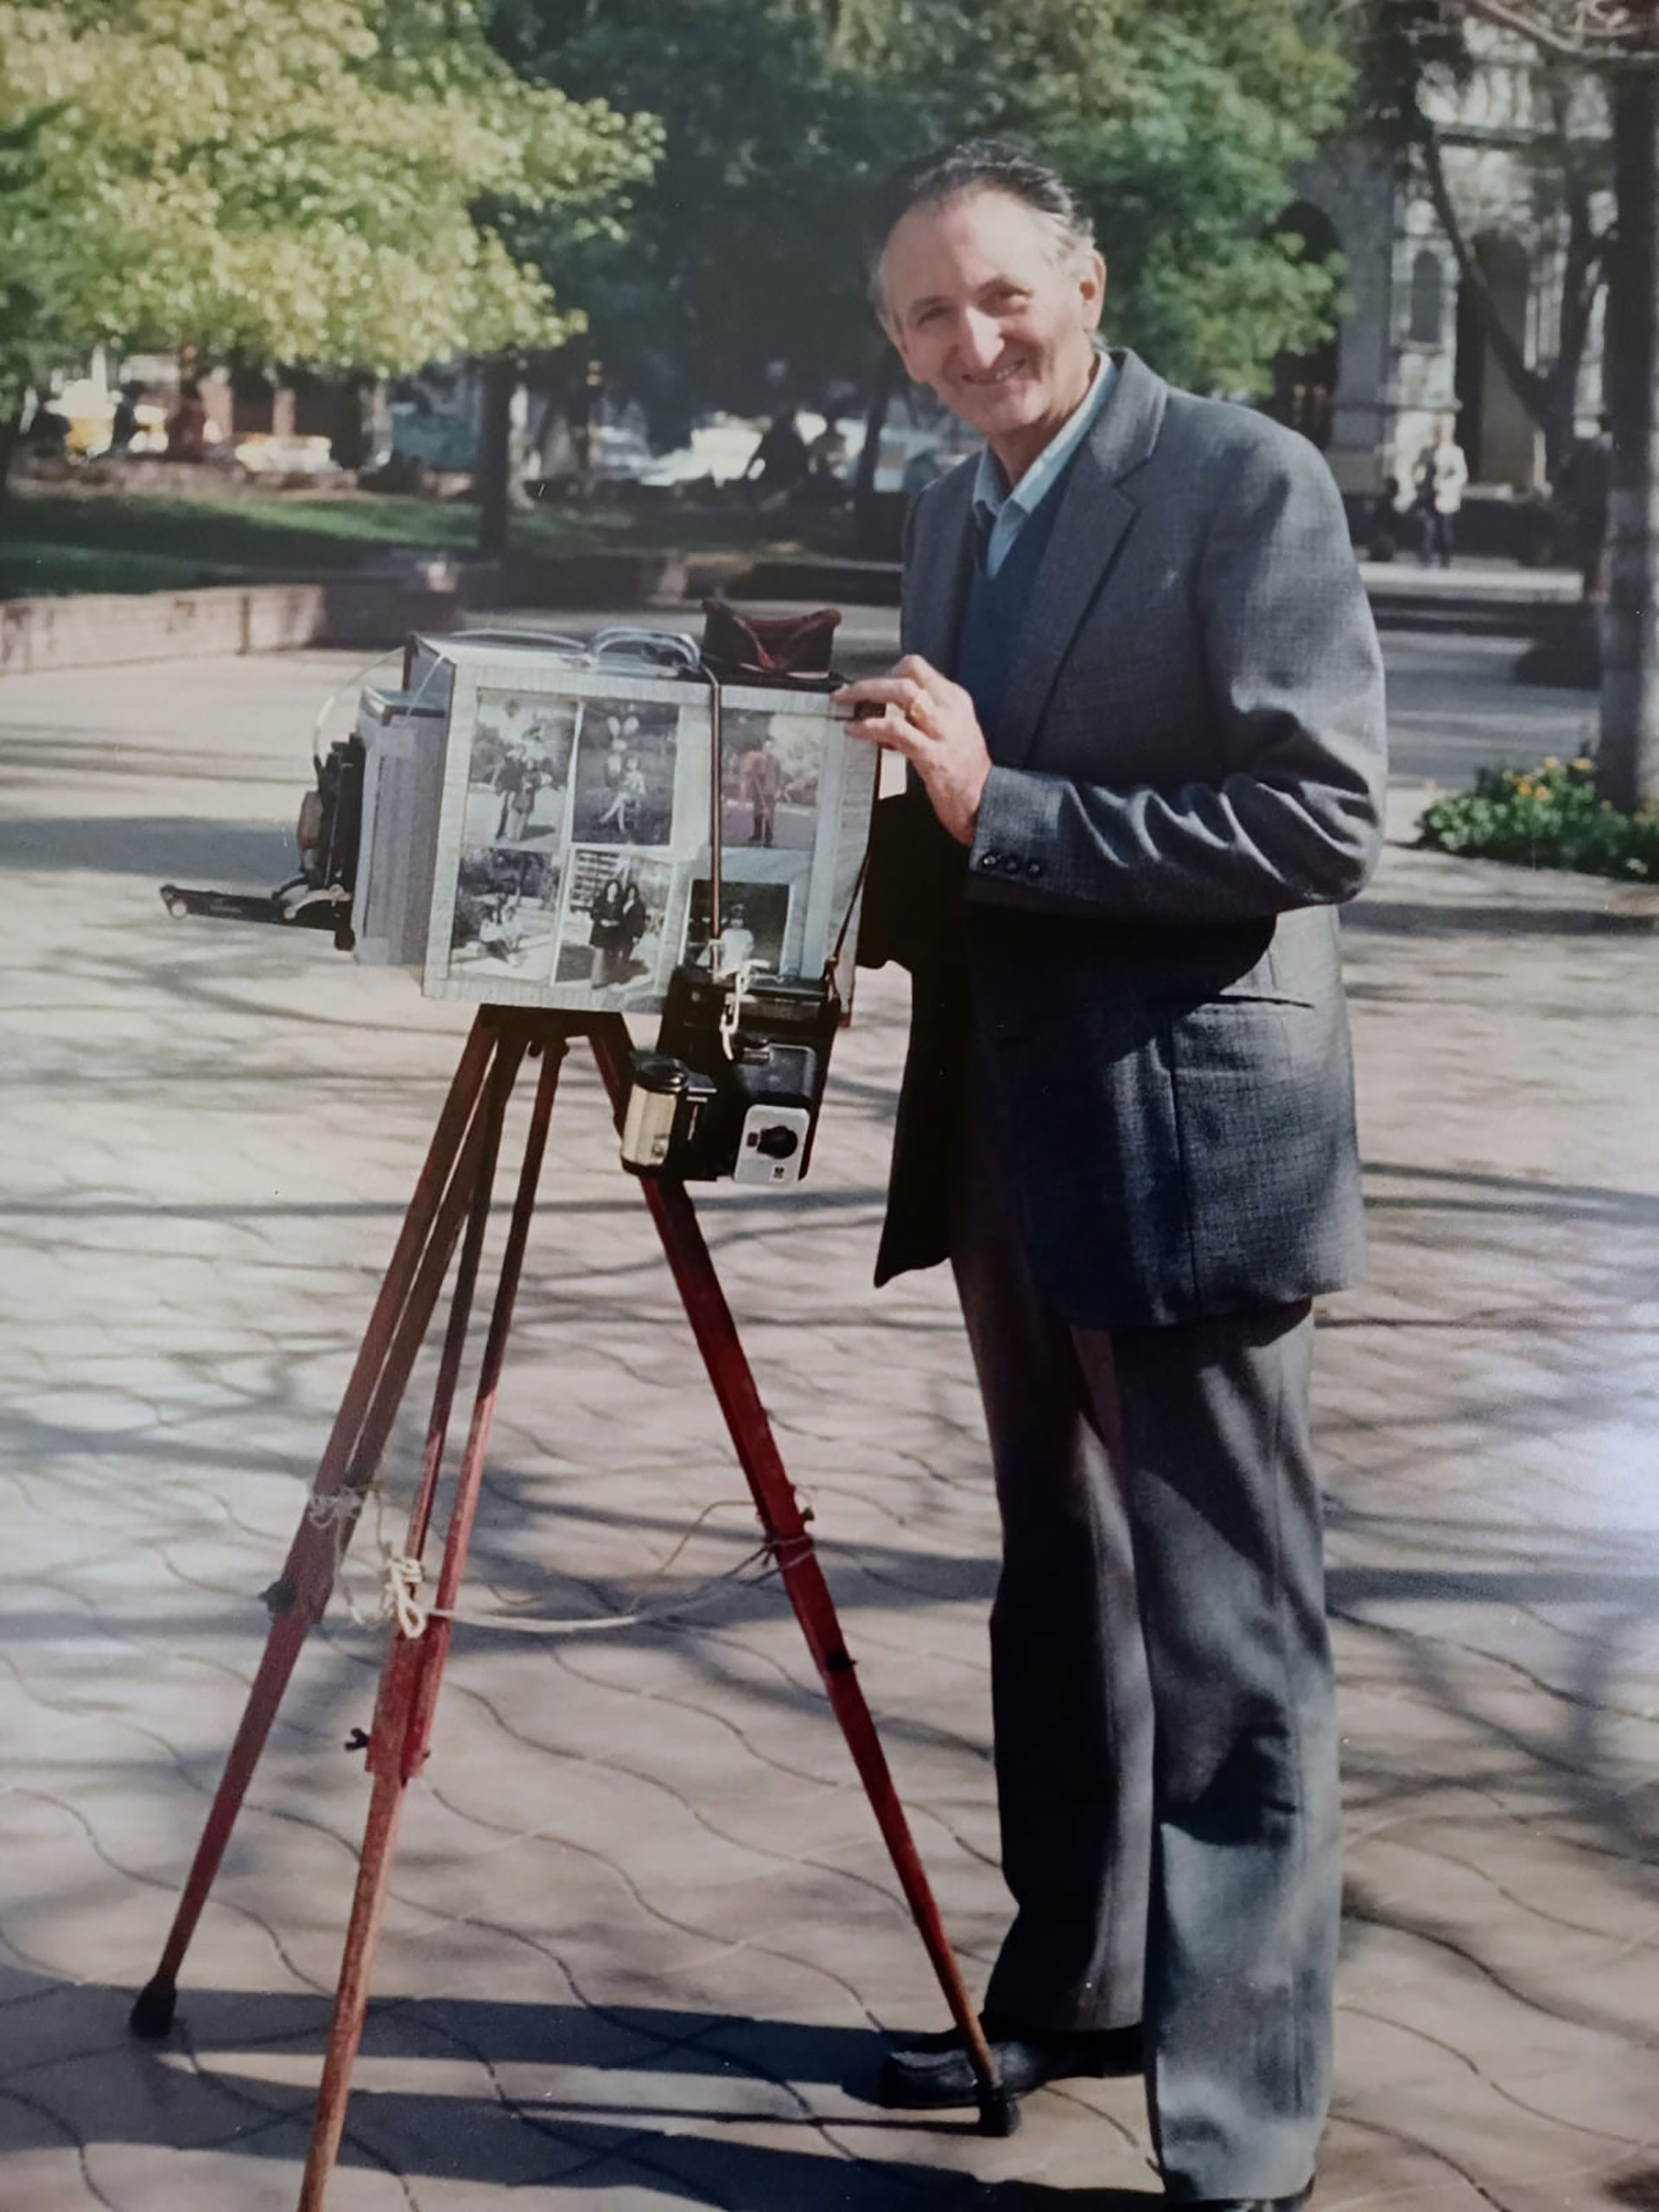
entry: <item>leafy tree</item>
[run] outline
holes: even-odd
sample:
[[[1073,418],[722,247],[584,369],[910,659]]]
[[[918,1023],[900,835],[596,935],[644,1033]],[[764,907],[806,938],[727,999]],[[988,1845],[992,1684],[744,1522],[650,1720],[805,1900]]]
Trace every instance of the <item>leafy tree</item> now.
[[[505,0],[493,29],[499,49],[524,73],[550,77],[580,97],[603,95],[660,119],[664,147],[652,179],[637,194],[624,238],[575,238],[527,219],[513,232],[517,242],[585,312],[588,328],[566,367],[577,387],[597,361],[608,388],[643,404],[658,444],[679,442],[696,414],[715,406],[761,414],[781,404],[816,403],[865,380],[878,353],[857,269],[856,228],[868,178],[888,165],[907,128],[907,110],[863,77],[838,65],[823,22],[785,0],[634,0],[625,10],[602,11],[581,0]]]
[[[1275,234],[1294,168],[1341,115],[1348,72],[1329,41],[1304,35],[1298,0],[644,0],[610,14],[580,0],[504,0],[494,35],[519,67],[549,73],[579,94],[601,91],[663,119],[665,152],[620,246],[605,241],[546,259],[564,296],[582,302],[608,384],[645,403],[659,437],[677,436],[696,410],[715,404],[759,410],[869,377],[880,361],[858,268],[859,220],[869,182],[912,149],[978,132],[1015,137],[1057,163],[1094,210],[1112,270],[1109,325],[1174,376],[1211,388],[1264,393],[1275,353],[1310,346],[1330,327],[1338,272],[1304,259],[1299,241]]]
[[[487,45],[475,0],[243,0],[226,9],[200,0],[0,0],[0,416],[15,423],[25,389],[53,366],[101,341],[149,348],[181,343],[255,361],[403,371],[453,353],[548,342],[569,327],[543,275],[517,260],[482,204],[535,206],[580,234],[612,224],[620,195],[649,168],[655,133],[605,105],[521,82]]]
[[[867,0],[842,41],[868,74],[906,90],[918,116],[919,143],[979,134],[1008,137],[1034,149],[1062,171],[1092,213],[1109,266],[1107,327],[1179,382],[1257,397],[1269,390],[1274,354],[1308,349],[1327,333],[1337,306],[1339,270],[1305,257],[1300,240],[1275,228],[1291,195],[1290,177],[1341,118],[1350,72],[1330,38],[1311,33],[1297,0],[1026,0],[1016,10],[999,0]]]

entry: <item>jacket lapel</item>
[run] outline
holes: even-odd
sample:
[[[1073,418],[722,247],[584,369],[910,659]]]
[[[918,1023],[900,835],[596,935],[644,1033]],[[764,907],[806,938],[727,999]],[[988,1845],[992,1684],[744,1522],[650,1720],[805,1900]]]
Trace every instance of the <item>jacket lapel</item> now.
[[[963,462],[924,495],[914,511],[914,537],[907,552],[900,651],[918,653],[944,673],[950,670],[961,605],[967,588],[972,546],[972,494],[977,465],[976,458]]]
[[[1016,651],[1000,730],[998,760],[1013,767],[1025,763],[1069,648],[1138,511],[1120,481],[1145,461],[1156,442],[1169,387],[1132,353],[1118,353],[1118,384],[1077,454],[1060,493],[1062,504],[1034,582]]]

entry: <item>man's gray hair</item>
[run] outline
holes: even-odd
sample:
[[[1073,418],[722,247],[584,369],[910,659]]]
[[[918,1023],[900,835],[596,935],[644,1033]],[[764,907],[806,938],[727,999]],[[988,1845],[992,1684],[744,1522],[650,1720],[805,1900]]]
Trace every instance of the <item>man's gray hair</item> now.
[[[887,245],[900,220],[918,206],[941,206],[974,191],[995,191],[1018,200],[1040,217],[1052,233],[1056,260],[1063,266],[1096,251],[1092,225],[1069,187],[1053,169],[1007,142],[987,138],[964,140],[912,158],[892,173],[878,189],[870,210],[866,238],[866,263],[870,299],[878,315],[885,321],[888,313],[882,274]]]

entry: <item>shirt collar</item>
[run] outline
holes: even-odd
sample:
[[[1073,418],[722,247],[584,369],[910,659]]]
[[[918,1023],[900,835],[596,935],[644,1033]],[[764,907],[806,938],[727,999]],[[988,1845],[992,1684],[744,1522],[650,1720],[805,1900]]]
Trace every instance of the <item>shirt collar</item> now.
[[[1018,509],[1021,517],[1029,517],[1047,493],[1108,402],[1117,377],[1117,365],[1108,353],[1099,350],[1090,385],[1076,409],[1010,489],[1003,490],[1000,468],[988,446],[982,449],[974,487],[973,505],[988,529],[1008,505]]]

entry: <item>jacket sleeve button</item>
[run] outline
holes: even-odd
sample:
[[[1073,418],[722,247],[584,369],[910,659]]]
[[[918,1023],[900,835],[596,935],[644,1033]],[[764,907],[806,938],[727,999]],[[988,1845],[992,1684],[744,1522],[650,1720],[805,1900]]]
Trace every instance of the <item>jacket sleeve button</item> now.
[[[1021,864],[1017,856],[1010,855],[1003,858],[1001,863],[1004,872],[1013,875],[1020,873]]]
[[[1039,860],[1033,859],[1027,862],[1025,871],[1028,878],[1039,878],[1044,873],[1044,865]]]
[[[1000,855],[994,852],[988,851],[980,855],[979,865],[982,870],[995,870],[1001,863]]]

